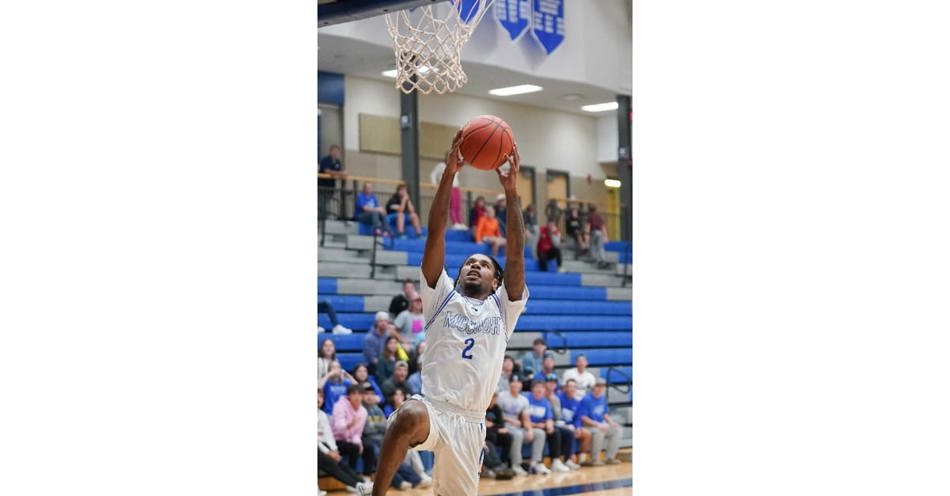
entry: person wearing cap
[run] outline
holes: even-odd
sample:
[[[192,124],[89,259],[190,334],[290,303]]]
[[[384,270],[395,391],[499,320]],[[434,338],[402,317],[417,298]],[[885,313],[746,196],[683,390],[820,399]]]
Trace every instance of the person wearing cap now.
[[[390,317],[388,313],[384,311],[379,311],[375,315],[373,328],[364,335],[362,351],[365,363],[367,363],[370,373],[375,375],[379,356],[383,350],[386,341],[388,324],[390,323]]]
[[[414,349],[425,337],[425,320],[422,310],[422,301],[421,297],[417,292],[413,291],[409,296],[409,307],[397,315],[393,323],[399,331],[401,344],[408,350]]]
[[[560,453],[563,464],[572,470],[580,469],[580,465],[576,463],[572,460],[574,453],[574,441],[575,437],[574,426],[565,421],[562,414],[562,410],[560,398],[558,394],[558,376],[554,373],[546,374],[544,381],[545,387],[544,396],[551,405],[555,428],[560,431]]]
[[[418,394],[418,391],[413,391],[410,387],[407,381],[408,375],[408,363],[400,360],[395,363],[393,372],[391,377],[384,381],[381,387],[387,403],[391,403],[391,398],[393,393],[397,387],[402,388],[412,394]]]
[[[574,437],[579,443],[578,449],[576,453],[577,463],[570,461],[566,465],[576,469],[583,462],[586,455],[590,450],[591,434],[590,430],[584,428],[581,424],[579,412],[581,405],[581,401],[576,398],[576,381],[573,379],[568,379],[563,385],[562,390],[556,395],[560,406],[560,417],[563,422],[563,427],[572,431]]]
[[[552,462],[550,469],[543,465],[543,443],[540,450],[533,450],[531,459],[532,471],[536,473],[547,474],[553,472],[569,472],[570,470],[563,462],[561,431],[554,424],[552,406],[545,396],[546,387],[544,381],[536,380],[531,382],[531,391],[528,397],[529,406],[527,412],[531,429],[540,429],[547,442]]]
[[[523,387],[521,378],[516,374],[512,374],[509,381],[509,389],[498,394],[497,404],[501,407],[506,425],[512,437],[510,452],[511,467],[516,475],[523,476],[529,473],[522,467],[522,446],[524,441],[532,442],[532,454],[539,452],[543,453],[545,434],[542,429],[532,427],[528,413],[529,403],[528,398],[521,394]],[[539,467],[532,465],[530,470],[542,474],[551,472],[544,466]]]
[[[580,412],[580,419],[583,426],[592,432],[591,451],[591,466],[599,466],[604,464],[600,459],[600,453],[606,440],[606,464],[618,464],[616,457],[619,446],[621,431],[619,424],[609,417],[606,390],[607,381],[603,378],[598,378],[590,394],[586,395],[581,402]]]
[[[364,449],[362,441],[362,434],[369,414],[362,404],[363,386],[356,384],[351,384],[347,390],[347,395],[338,399],[332,409],[332,428],[337,445],[341,454],[346,457],[350,466],[355,467],[358,457],[363,459],[363,474],[368,476],[375,471],[376,463],[376,453],[371,449]]]
[[[550,351],[546,351],[542,362],[541,369],[535,373],[533,379],[545,380],[549,374],[555,374],[556,376],[554,354]]]
[[[542,364],[547,348],[546,341],[542,338],[538,337],[533,342],[533,350],[525,352],[521,358],[521,365],[525,375],[530,375],[535,374],[541,370]]]
[[[577,399],[581,400],[594,385],[596,381],[595,376],[587,370],[588,361],[584,354],[578,354],[575,360],[575,367],[565,371],[562,377],[562,381],[566,382],[567,380],[572,379],[576,381],[577,385]]]

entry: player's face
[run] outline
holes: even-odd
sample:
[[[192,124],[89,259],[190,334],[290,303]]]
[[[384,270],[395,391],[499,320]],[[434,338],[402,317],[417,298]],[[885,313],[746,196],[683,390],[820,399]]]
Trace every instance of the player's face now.
[[[497,289],[498,283],[495,277],[495,271],[493,263],[489,257],[481,254],[476,254],[467,259],[461,270],[460,277],[460,281],[465,289],[470,292],[491,292]]]

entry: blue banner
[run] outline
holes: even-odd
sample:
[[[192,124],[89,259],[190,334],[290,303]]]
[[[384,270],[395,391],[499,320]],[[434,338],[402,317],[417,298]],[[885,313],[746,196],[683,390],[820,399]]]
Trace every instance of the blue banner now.
[[[459,15],[463,22],[467,24],[471,21],[482,7],[482,0],[461,0],[457,2],[456,7],[459,11]]]
[[[531,14],[531,9],[530,0],[495,0],[494,5],[494,9],[495,17],[499,24],[506,30],[513,41],[518,40],[526,31],[530,22]]]
[[[532,25],[532,33],[535,38],[544,48],[548,54],[552,53],[561,43],[564,39],[564,0],[533,0]]]

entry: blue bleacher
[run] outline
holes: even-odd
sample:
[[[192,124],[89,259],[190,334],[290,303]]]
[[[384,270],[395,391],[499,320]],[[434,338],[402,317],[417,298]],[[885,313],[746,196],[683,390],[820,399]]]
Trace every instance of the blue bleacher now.
[[[518,331],[543,331],[555,329],[560,330],[593,331],[630,331],[630,316],[568,315],[557,315],[559,316],[525,314],[518,320]],[[367,312],[354,313],[350,312],[337,312],[337,317],[342,325],[351,329],[361,331],[367,330],[374,324],[374,314]],[[318,317],[318,324],[328,330],[332,327],[327,314],[320,313]]]
[[[571,351],[571,363],[575,362],[578,355],[583,353],[586,357],[590,367],[600,367],[608,365],[630,365],[632,361],[631,351],[630,348],[617,348],[615,349],[606,349],[574,350]]]
[[[322,278],[318,278],[318,292],[319,296],[334,294],[337,292],[337,282],[336,278],[324,278],[320,277]]]
[[[575,299],[565,300],[554,300],[538,299],[534,289],[530,287],[531,297],[526,305],[525,314],[552,315],[572,314],[577,315],[583,314],[602,315],[631,315],[631,304],[627,301],[579,301]]]
[[[346,352],[362,352],[362,343],[366,333],[364,332],[360,332],[358,333],[343,335],[338,335],[324,334],[320,336],[319,340],[322,344],[323,339],[329,337],[334,342],[337,353]]]
[[[632,367],[628,366],[616,366],[614,367],[604,367],[600,368],[600,377],[606,378],[609,384],[623,384],[630,383],[632,379]]]
[[[572,348],[615,347],[624,347],[629,348],[632,344],[632,339],[631,334],[628,330],[624,332],[600,332],[596,333],[574,332],[563,332],[559,330],[563,336],[558,335],[551,333],[546,334],[545,338],[550,348],[559,348],[563,347]]]
[[[531,275],[526,273],[530,294],[532,300],[567,300],[580,301],[584,300],[605,301],[607,293],[606,288],[602,287],[586,286],[554,285],[534,284],[530,282]],[[318,278],[318,297],[323,298],[337,294],[337,278]],[[571,274],[556,274],[560,276],[568,276],[563,280],[570,281]],[[457,272],[449,274],[454,277]],[[626,301],[622,303],[629,305]]]
[[[364,299],[362,296],[352,295],[340,295],[336,296],[330,295],[325,295],[321,294],[318,298],[318,302],[329,302],[337,312],[360,312],[364,311]]]

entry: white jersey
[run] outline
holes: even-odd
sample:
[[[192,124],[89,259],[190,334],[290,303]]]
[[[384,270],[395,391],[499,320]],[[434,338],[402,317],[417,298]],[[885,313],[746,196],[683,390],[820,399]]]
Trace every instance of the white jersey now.
[[[434,289],[429,287],[424,274],[421,275],[423,311],[426,321],[426,347],[422,370],[422,393],[428,399],[444,402],[464,410],[483,416],[497,387],[508,342],[528,298],[527,286],[520,301],[511,301],[503,284],[485,300],[466,297],[455,290],[453,281],[443,269]]]

